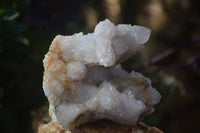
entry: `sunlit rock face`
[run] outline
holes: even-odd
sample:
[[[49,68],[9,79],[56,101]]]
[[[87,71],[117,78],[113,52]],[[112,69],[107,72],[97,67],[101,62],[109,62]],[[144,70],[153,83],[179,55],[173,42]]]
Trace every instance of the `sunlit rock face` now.
[[[62,36],[60,35],[56,36],[51,45],[49,51],[45,56],[44,61],[44,69],[45,67],[43,85],[44,91],[50,103],[49,112],[53,120],[57,122],[65,128],[68,129],[72,129],[80,124],[98,119],[107,119],[112,120],[118,123],[132,125],[136,124],[140,120],[149,112],[153,111],[153,105],[157,104],[162,96],[151,86],[151,81],[139,73],[133,71],[129,73],[122,69],[119,64],[120,63],[126,60],[142,49],[144,44],[148,41],[150,34],[150,30],[141,26],[135,26],[120,24],[116,26],[108,20],[106,20],[99,23],[95,28],[94,33],[90,33],[85,35],[81,33],[70,36]]]

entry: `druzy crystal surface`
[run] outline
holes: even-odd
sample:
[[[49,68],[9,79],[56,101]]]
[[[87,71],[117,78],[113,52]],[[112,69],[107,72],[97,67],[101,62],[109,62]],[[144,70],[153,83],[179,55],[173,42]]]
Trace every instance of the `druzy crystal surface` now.
[[[134,125],[146,115],[153,110],[153,106],[158,103],[161,97],[159,93],[151,85],[151,81],[140,73],[132,71],[130,74],[120,67],[120,63],[126,60],[142,49],[144,44],[148,41],[151,31],[147,28],[141,26],[120,24],[116,26],[108,20],[100,22],[96,27],[93,33],[91,33],[84,35],[80,33],[69,36],[62,36],[60,35],[56,36],[51,45],[49,50],[44,59],[44,69],[45,67],[43,82],[43,89],[50,103],[49,112],[52,120],[57,122],[65,128],[67,129],[71,129],[83,123],[100,119],[108,119],[123,124]]]

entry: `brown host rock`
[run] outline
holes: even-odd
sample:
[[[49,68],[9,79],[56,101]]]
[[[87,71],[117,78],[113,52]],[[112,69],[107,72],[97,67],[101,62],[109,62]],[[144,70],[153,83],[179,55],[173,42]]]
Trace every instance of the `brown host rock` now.
[[[150,127],[146,125],[142,124],[140,124],[136,126],[127,126],[121,125],[104,120],[100,120],[102,121],[94,122],[90,122],[82,125],[77,128],[76,128],[71,131],[67,131],[61,127],[58,123],[54,122],[51,122],[47,124],[40,125],[38,128],[38,133],[163,133],[162,131],[157,128],[153,127]]]

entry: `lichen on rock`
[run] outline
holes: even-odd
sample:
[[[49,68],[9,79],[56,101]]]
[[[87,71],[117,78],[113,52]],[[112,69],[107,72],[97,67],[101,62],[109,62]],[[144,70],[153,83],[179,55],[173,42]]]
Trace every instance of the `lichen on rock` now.
[[[108,20],[106,20],[99,23],[95,28],[94,33],[90,33],[85,35],[81,33],[70,36],[62,36],[60,35],[56,36],[51,45],[49,50],[44,59],[44,69],[45,67],[43,82],[43,89],[50,103],[49,112],[52,119],[66,129],[73,129],[73,128],[89,121],[93,121],[99,119],[108,119],[121,124],[134,125],[146,115],[154,110],[153,106],[158,103],[161,97],[159,93],[151,85],[151,81],[140,73],[132,71],[130,74],[120,67],[120,63],[126,60],[142,49],[144,45],[149,39],[151,31],[147,28],[141,26],[120,24],[116,26]]]

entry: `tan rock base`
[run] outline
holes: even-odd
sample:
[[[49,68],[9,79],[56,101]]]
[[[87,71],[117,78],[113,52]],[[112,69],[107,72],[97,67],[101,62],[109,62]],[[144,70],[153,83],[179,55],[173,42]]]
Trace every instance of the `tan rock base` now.
[[[136,126],[126,126],[114,123],[110,121],[104,120],[98,120],[100,121],[88,123],[84,124],[77,128],[71,131],[67,131],[61,127],[58,123],[54,122],[51,122],[47,124],[42,124],[38,126],[38,133],[163,133],[162,131],[157,128],[153,127],[150,127],[146,125],[142,124],[142,123]]]

